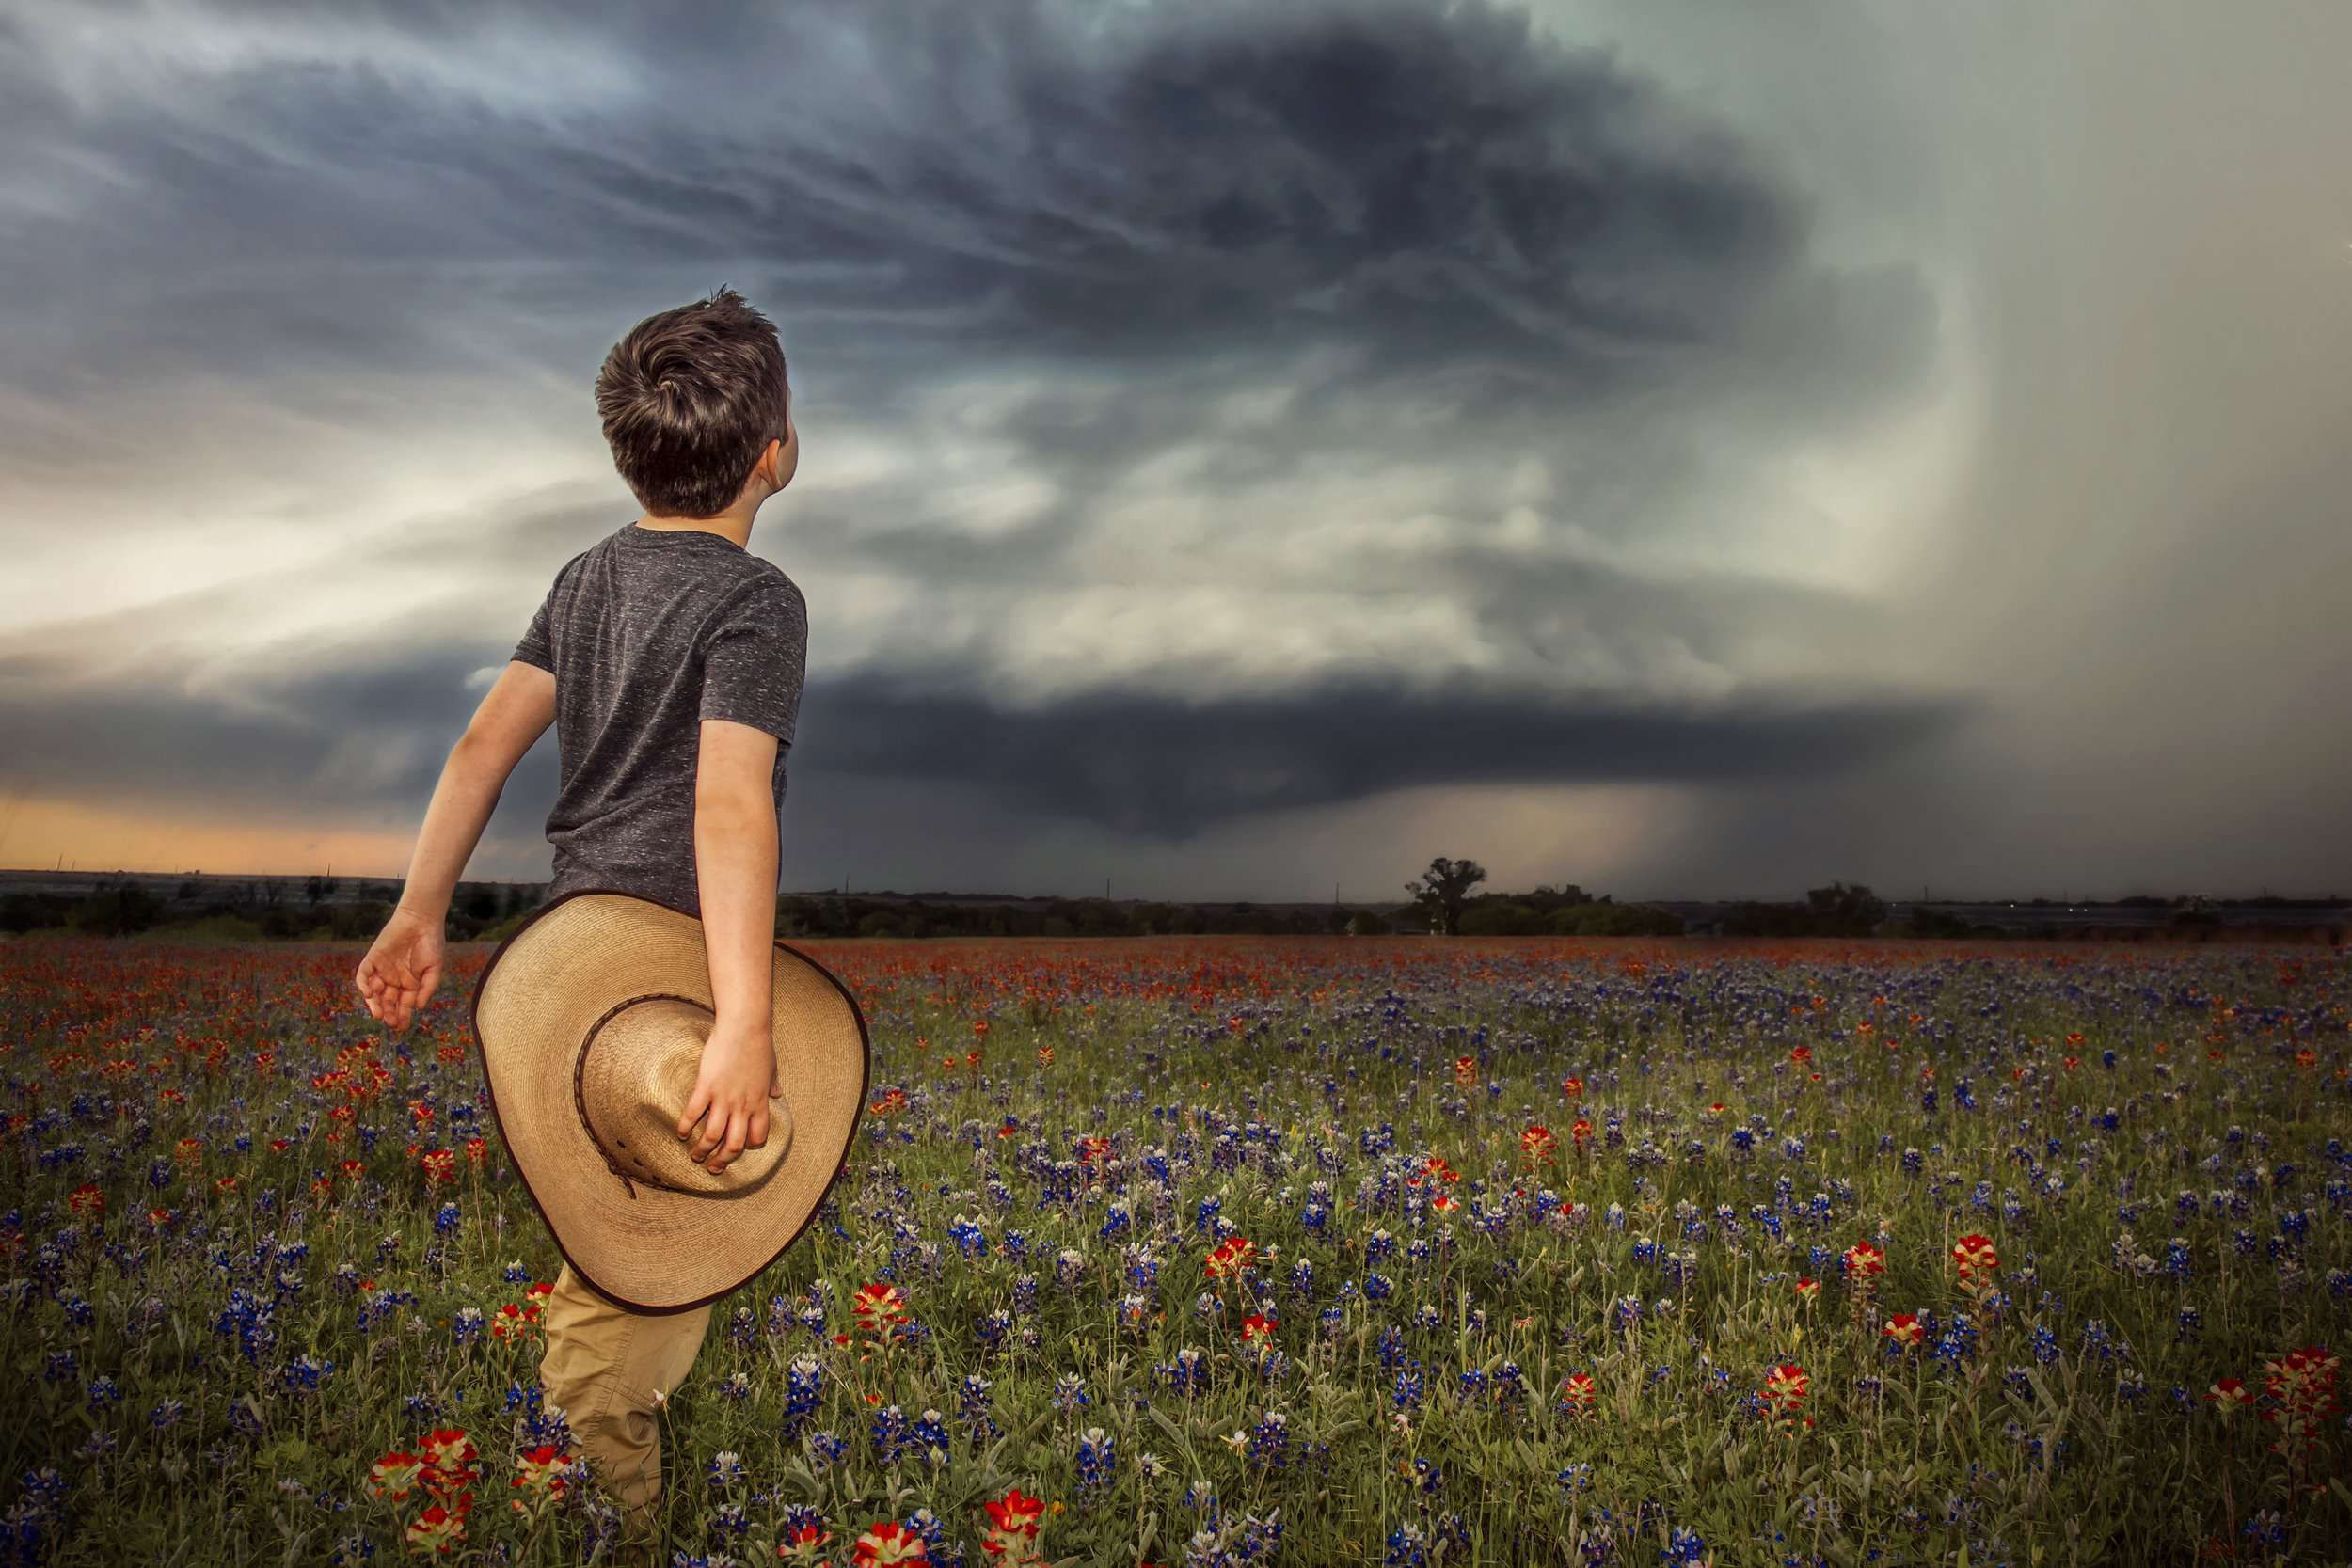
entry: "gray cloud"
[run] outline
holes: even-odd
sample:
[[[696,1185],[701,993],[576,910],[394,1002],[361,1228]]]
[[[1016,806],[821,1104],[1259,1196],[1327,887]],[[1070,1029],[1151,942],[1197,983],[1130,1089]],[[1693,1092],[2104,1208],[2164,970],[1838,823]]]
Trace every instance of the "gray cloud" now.
[[[1596,51],[1572,51],[1530,29],[1524,15],[1477,5],[1216,6],[1089,15],[1021,0],[960,7],[713,8],[656,33],[562,7],[532,25],[627,61],[633,78],[588,108],[548,112],[478,89],[461,65],[480,41],[439,7],[351,11],[342,50],[319,45],[299,10],[234,10],[240,27],[274,15],[292,36],[241,69],[59,67],[63,33],[26,26],[0,47],[9,130],[33,160],[14,245],[18,299],[69,278],[106,292],[112,310],[83,309],[71,351],[85,372],[163,365],[270,374],[305,362],[391,371],[445,362],[486,324],[500,328],[478,355],[553,350],[566,365],[585,343],[532,341],[535,327],[587,316],[607,335],[625,299],[644,304],[644,268],[747,266],[760,273],[798,334],[840,357],[904,372],[909,355],[988,351],[1120,360],[1346,340],[1397,363],[1509,366],[1498,395],[1636,385],[1740,339],[1836,309],[1804,254],[1807,205],[1757,152]],[[367,47],[383,27],[451,57],[438,77]],[[96,104],[73,103],[59,75],[97,75]],[[846,55],[863,75],[828,80]]]
[[[916,695],[862,682],[810,692],[804,728],[826,770],[981,784],[1031,812],[1090,820],[1120,832],[1179,838],[1215,821],[1259,812],[1331,805],[1412,786],[1495,783],[1733,782],[1836,773],[1909,750],[1947,731],[1963,716],[1956,705],[1912,701],[1777,710],[1775,705],[1722,704],[1714,712],[1620,711],[1468,691],[1422,694],[1343,687],[1274,699],[1198,705],[1109,695],[1078,699],[1039,711],[1008,711],[960,697]]]
[[[257,5],[119,9],[110,48],[68,25],[95,8],[29,6],[0,38],[0,131],[23,154],[0,183],[0,473],[52,496],[105,498],[111,471],[172,448],[242,457],[263,490],[294,459],[241,435],[250,404],[273,404],[354,472],[398,471],[489,412],[579,435],[580,478],[601,480],[586,383],[609,341],[636,318],[729,278],[779,315],[793,354],[809,459],[755,539],[810,590],[818,670],[793,777],[831,801],[838,781],[901,780],[1116,837],[1210,838],[1254,814],[1335,809],[1399,789],[1649,780],[1784,807],[1949,754],[1986,709],[1971,658],[1915,657],[1921,618],[1839,560],[1846,542],[1787,481],[1790,456],[1857,444],[1935,379],[1954,327],[1915,236],[1827,255],[1818,191],[1765,139],[1620,52],[1573,48],[1506,7],[1400,3],[1098,7],[1009,0],[947,6],[861,3],[700,7],[658,20],[636,8]],[[465,674],[503,654],[556,565],[632,511],[613,484],[612,508],[518,509],[478,496],[390,552],[355,535],[312,578],[384,570],[405,544],[448,584],[434,607],[358,610],[315,651],[265,652],[267,616],[210,597],[108,623],[131,678],[95,675],[70,625],[0,641],[0,721],[19,786],[414,815],[471,701]],[[201,681],[157,678],[202,640],[246,650]],[[1709,844],[1765,876],[1740,806]],[[534,761],[501,819],[544,812],[548,770]],[[42,515],[17,508],[8,537],[57,532]],[[1852,826],[1841,806],[1803,852]]]

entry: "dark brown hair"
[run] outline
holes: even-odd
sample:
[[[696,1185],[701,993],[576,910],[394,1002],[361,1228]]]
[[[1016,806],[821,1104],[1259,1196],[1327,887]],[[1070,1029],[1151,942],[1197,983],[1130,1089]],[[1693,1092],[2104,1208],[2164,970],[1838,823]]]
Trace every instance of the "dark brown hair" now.
[[[596,398],[604,432],[620,475],[650,515],[707,518],[733,505],[766,445],[787,435],[787,364],[773,323],[723,285],[708,298],[648,317],[630,330],[609,353],[596,381]]]

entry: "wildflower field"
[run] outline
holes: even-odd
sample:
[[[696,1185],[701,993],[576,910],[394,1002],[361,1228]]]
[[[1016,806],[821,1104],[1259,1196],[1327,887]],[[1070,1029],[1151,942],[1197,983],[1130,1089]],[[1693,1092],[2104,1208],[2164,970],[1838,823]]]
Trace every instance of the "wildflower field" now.
[[[1152,939],[1142,941],[809,943],[859,994],[876,1038],[872,1102],[845,1173],[803,1243],[719,1307],[694,1375],[665,1400],[664,1562],[1708,1563],[2330,1561],[2352,1558],[2352,1453],[2338,1358],[2352,1323],[2346,959],[2332,951],[2160,953],[1821,942]],[[537,1296],[561,1261],[497,1144],[465,1015],[486,949],[456,948],[437,1006],[396,1037],[355,1006],[356,946],[28,939],[0,946],[0,1107],[8,1115],[0,1258],[7,1368],[0,1560],[52,1563],[572,1562],[611,1553],[614,1517],[537,1391]]]

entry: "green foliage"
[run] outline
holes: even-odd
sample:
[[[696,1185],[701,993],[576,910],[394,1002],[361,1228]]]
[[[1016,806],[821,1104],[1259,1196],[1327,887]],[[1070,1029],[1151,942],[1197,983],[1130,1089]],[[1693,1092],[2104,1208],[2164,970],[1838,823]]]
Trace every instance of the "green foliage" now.
[[[1905,921],[1887,924],[1879,928],[1882,934],[1918,940],[1998,940],[2017,936],[2016,930],[1995,925],[1973,922],[1963,916],[1939,910],[1916,907]]]
[[[1309,911],[1266,911],[1246,905],[1189,905],[1163,902],[1120,903],[1096,898],[1054,900],[1040,908],[1031,906],[787,895],[777,901],[777,930],[781,937],[1010,937],[1081,938],[1213,934],[1234,935],[1308,935],[1327,932],[1327,917]]]
[[[1464,905],[1471,889],[1487,879],[1485,869],[1470,859],[1454,860],[1435,856],[1422,877],[1407,884],[1406,890],[1421,910],[1431,932],[1442,936],[1458,935]]]
[[[1637,904],[1619,904],[1607,895],[1595,899],[1574,886],[1561,888],[1539,887],[1532,894],[1490,894],[1469,900],[1460,918],[1460,934],[1469,936],[1651,937],[1682,935],[1684,921],[1673,912]]]
[[[51,894],[11,894],[0,896],[0,930],[21,933],[44,930],[104,936],[142,935],[153,939],[367,941],[373,938],[389,915],[392,905],[375,897],[349,903],[309,902],[294,904],[273,898],[257,885],[238,903],[215,902],[193,913],[178,912],[136,883],[103,888],[78,900]],[[451,935],[462,941],[480,927],[465,916],[453,916]]]
[[[123,935],[151,928],[165,920],[165,907],[141,886],[127,884],[103,890],[75,904],[66,914],[66,925],[72,929],[92,935]]]
[[[1833,882],[1830,886],[1809,890],[1803,903],[1740,903],[1725,924],[1726,934],[1771,937],[1858,937],[1870,935],[1887,920],[1887,906],[1867,886]]]
[[[2262,1560],[2328,1561],[2352,1535],[2340,1429],[2289,1452],[2279,1424],[2218,1413],[2205,1390],[2296,1346],[2344,1346],[2352,1310],[2332,1287],[2352,1262],[2344,1034],[2290,1028],[2343,1005],[2344,959],[2201,955],[2120,965],[1650,957],[1645,969],[1441,943],[1200,944],[1072,990],[1067,950],[1018,970],[996,949],[831,948],[875,1028],[875,1091],[904,1098],[867,1125],[817,1225],[779,1263],[719,1304],[693,1376],[666,1402],[662,1552],[771,1561],[785,1504],[820,1509],[845,1552],[866,1524],[930,1508],[975,1563],[976,1503],[1012,1485],[1067,1507],[1045,1524],[1046,1556],[1092,1566],[1180,1561],[1211,1490],[1229,1517],[1281,1510],[1280,1562],[1377,1562],[1391,1531],[1460,1528],[1445,1564],[1661,1561],[1670,1528],[1697,1531],[1708,1561],[2185,1562],[2273,1517],[2282,1539]],[[56,944],[0,947],[0,1032],[45,1069],[9,1143],[19,1225],[0,1341],[22,1418],[0,1431],[0,1478],[56,1467],[67,1493],[50,1564],[322,1562],[353,1535],[393,1561],[405,1509],[368,1498],[369,1463],[444,1427],[471,1433],[484,1467],[462,1560],[576,1564],[589,1551],[580,1509],[534,1528],[503,1508],[536,1377],[537,1345],[458,1333],[466,1308],[492,1315],[560,1261],[498,1148],[432,1188],[406,1143],[460,1145],[488,1117],[463,1030],[466,973],[403,1040],[321,1007],[347,964],[269,949],[197,967],[185,950],[91,942],[44,979],[23,967]],[[849,1346],[850,1293],[882,1279],[906,1291],[920,1332],[882,1349]],[[878,1446],[873,1418],[894,1405],[910,1423],[937,1409],[951,1441],[939,1461]],[[317,1081],[363,1053],[388,1075],[347,1127]],[[1978,1230],[1998,1246],[1997,1301],[1955,1279],[1949,1243]],[[1777,1421],[1757,1396],[1779,1365],[1806,1370],[1805,1421]],[[1966,1344],[1889,1351],[1890,1315],[1924,1310]],[[787,1437],[786,1372],[805,1355],[824,1372],[815,1407]],[[1885,1249],[1874,1292],[1841,1281],[1835,1255],[1864,1240]],[[1075,1444],[1092,1427],[1115,1442],[1100,1495],[1081,1489]],[[1242,1275],[1205,1275],[1218,1231],[1249,1238],[1259,1258]],[[941,1075],[938,1041],[978,1038],[984,1069]],[[1550,1164],[1525,1161],[1518,1134],[1536,1120],[1562,1135]],[[964,1378],[989,1379],[985,1430],[960,1418]],[[1274,1361],[1240,1333],[1245,1314],[1271,1309]],[[107,1076],[108,1056],[145,1050],[167,1070]],[[314,1392],[288,1374],[303,1355],[333,1367]],[[1179,1389],[1163,1370],[1198,1352],[1200,1386]],[[705,1480],[721,1453],[739,1456],[741,1480]],[[1580,1114],[1595,1127],[1581,1156],[1565,1135]],[[829,1465],[803,1439],[819,1432],[844,1447]]]

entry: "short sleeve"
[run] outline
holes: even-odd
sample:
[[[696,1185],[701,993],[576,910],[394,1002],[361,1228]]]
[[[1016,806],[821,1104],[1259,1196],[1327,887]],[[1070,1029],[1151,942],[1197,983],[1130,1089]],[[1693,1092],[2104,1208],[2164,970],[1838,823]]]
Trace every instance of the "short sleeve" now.
[[[771,733],[787,746],[791,741],[803,681],[807,622],[802,595],[788,581],[764,582],[733,598],[713,623],[703,656],[703,684],[699,718],[742,723]]]
[[[555,668],[550,625],[553,590],[543,602],[513,654],[513,660],[542,668],[552,673]]]

